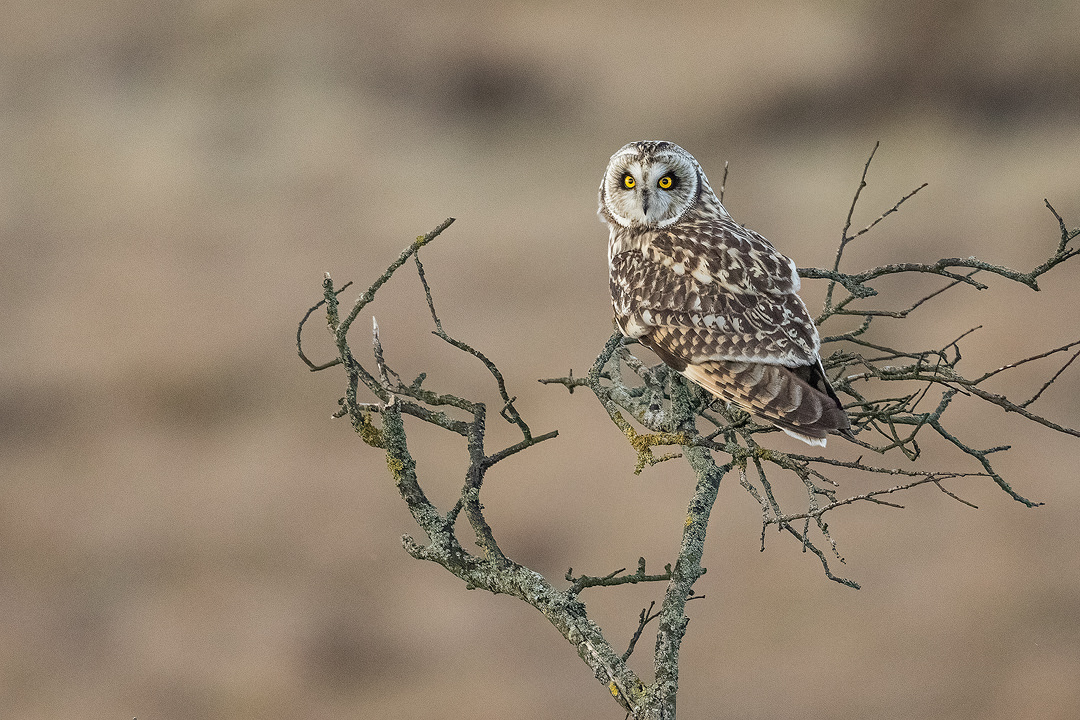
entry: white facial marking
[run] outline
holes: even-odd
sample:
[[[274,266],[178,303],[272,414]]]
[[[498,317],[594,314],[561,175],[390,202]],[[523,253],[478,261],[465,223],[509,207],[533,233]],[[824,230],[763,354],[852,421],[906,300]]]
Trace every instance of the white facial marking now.
[[[698,167],[693,158],[677,147],[671,146],[644,153],[639,144],[623,148],[610,159],[603,186],[603,210],[611,220],[624,227],[642,225],[663,228],[677,221],[694,204],[699,187]],[[633,179],[627,187],[627,177]]]

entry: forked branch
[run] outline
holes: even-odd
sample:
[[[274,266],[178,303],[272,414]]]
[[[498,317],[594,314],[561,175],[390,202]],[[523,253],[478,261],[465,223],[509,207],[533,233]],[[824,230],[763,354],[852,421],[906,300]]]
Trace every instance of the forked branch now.
[[[505,554],[485,517],[481,497],[486,474],[504,460],[558,435],[556,431],[535,435],[520,413],[502,372],[488,355],[446,332],[418,253],[450,227],[452,217],[410,244],[342,315],[338,297],[350,284],[337,287],[328,274],[323,280],[322,299],[305,314],[297,330],[297,354],[312,372],[342,366],[346,387],[334,417],[348,417],[361,440],[384,451],[390,475],[425,539],[401,538],[405,550],[413,557],[438,563],[463,581],[466,587],[511,595],[544,613],[627,713],[635,718],[674,718],[681,644],[687,628],[686,605],[704,568],[701,564],[709,518],[723,478],[731,473],[760,506],[762,551],[768,527],[795,538],[801,550],[817,557],[827,578],[858,589],[858,582],[834,574],[830,562],[844,562],[825,518],[838,509],[868,503],[902,508],[897,499],[919,486],[933,486],[951,499],[973,508],[955,486],[987,478],[1024,506],[1038,505],[1015,491],[994,466],[991,458],[1009,446],[982,447],[980,439],[961,438],[949,412],[958,402],[983,402],[1067,436],[1080,433],[1029,409],[1075,364],[1080,340],[1030,355],[993,370],[968,371],[960,344],[976,328],[968,329],[943,346],[917,349],[892,347],[873,335],[882,318],[901,320],[959,286],[987,290],[986,278],[995,276],[1039,290],[1037,279],[1080,253],[1072,243],[1080,230],[1070,230],[1048,202],[1061,236],[1046,261],[1026,273],[972,258],[946,258],[931,262],[898,263],[852,273],[842,268],[845,249],[895,212],[926,185],[920,185],[853,235],[850,230],[874,153],[870,153],[850,208],[831,269],[800,268],[801,277],[829,281],[818,325],[851,315],[861,316],[860,326],[822,337],[835,350],[823,361],[852,421],[856,446],[883,457],[879,463],[781,452],[768,446],[775,429],[719,402],[663,365],[649,366],[631,352],[632,344],[616,332],[609,338],[585,376],[550,377],[539,382],[586,390],[598,400],[636,455],[635,472],[681,457],[695,477],[678,551],[662,573],[647,574],[643,557],[632,574],[623,569],[596,576],[566,572],[564,589]],[[518,429],[520,440],[494,450],[487,448],[487,409],[483,401],[426,388],[424,372],[407,384],[388,362],[378,324],[373,322],[371,361],[361,361],[350,346],[350,328],[380,289],[412,258],[436,335],[454,349],[478,360],[492,380],[499,398],[499,417]],[[460,492],[451,508],[438,508],[426,495],[408,444],[406,417],[460,437],[469,454]],[[619,654],[587,612],[583,591],[639,583],[667,583],[659,610],[643,609],[627,650]],[[912,273],[942,276],[947,282],[911,305],[864,307],[865,300],[880,296],[872,282],[887,276]],[[1019,402],[986,387],[986,383],[1017,367],[1055,356],[1054,371],[1031,398]],[[319,364],[306,357],[301,332],[312,313],[323,307],[335,352],[334,358]],[[652,683],[645,683],[627,664],[644,630],[657,621]],[[925,468],[919,460],[928,442],[959,449],[971,467]],[[784,507],[773,487],[787,481],[802,489],[798,507]],[[466,548],[457,536],[458,519],[465,517],[479,553]],[[860,493],[844,495],[839,490],[854,473],[861,476]]]

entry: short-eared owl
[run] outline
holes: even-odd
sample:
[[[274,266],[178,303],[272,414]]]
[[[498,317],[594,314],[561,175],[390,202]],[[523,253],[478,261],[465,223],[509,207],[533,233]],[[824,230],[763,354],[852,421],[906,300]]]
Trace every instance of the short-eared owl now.
[[[830,430],[850,434],[848,418],[824,373],[819,356],[820,336],[799,295],[800,282],[795,264],[760,235],[736,223],[721,204],[696,160],[680,147],[667,141],[629,143],[611,157],[599,191],[599,215],[610,227],[609,252],[610,289],[616,321],[623,334],[650,348],[669,366],[722,399],[782,429],[786,433],[812,445],[824,446]]]

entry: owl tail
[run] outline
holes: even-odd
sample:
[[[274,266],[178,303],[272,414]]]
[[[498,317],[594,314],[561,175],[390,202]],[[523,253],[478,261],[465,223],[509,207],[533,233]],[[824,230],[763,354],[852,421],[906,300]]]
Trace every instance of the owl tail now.
[[[828,432],[835,432],[851,437],[849,420],[826,377],[819,363],[810,366],[790,367],[772,364],[728,361],[707,361],[702,363],[686,365],[681,371],[683,375],[720,398],[776,426],[789,435],[813,446],[825,447]]]

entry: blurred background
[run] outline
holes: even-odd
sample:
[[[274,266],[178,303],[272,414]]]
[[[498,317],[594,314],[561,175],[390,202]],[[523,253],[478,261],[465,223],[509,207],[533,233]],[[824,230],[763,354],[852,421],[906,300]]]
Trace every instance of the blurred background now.
[[[622,718],[608,694],[541,614],[512,599],[470,592],[441,568],[408,558],[399,537],[415,531],[377,452],[331,416],[344,389],[340,372],[309,373],[295,356],[295,327],[330,271],[350,302],[412,239],[451,215],[459,220],[422,255],[445,328],[497,361],[534,432],[560,429],[560,437],[496,467],[484,487],[488,517],[505,551],[563,585],[565,569],[601,575],[646,557],[655,570],[674,559],[693,478],[675,462],[633,476],[634,454],[594,400],[535,379],[585,371],[611,331],[604,228],[595,217],[596,189],[609,155],[631,139],[672,139],[691,151],[717,184],[728,161],[727,209],[805,267],[830,264],[861,171],[875,141],[881,140],[853,225],[862,228],[921,182],[930,186],[848,250],[847,268],[970,255],[1028,270],[1050,256],[1060,236],[1046,197],[1073,228],[1080,223],[1080,7],[1074,0],[873,2],[455,3],[8,0],[0,13],[0,716],[16,718]],[[927,487],[905,496],[905,511],[865,504],[836,511],[830,525],[847,563],[833,569],[864,584],[860,592],[832,583],[790,537],[770,534],[759,553],[759,508],[731,476],[721,486],[682,657],[679,705],[685,717],[1074,718],[1080,715],[1080,492],[1077,439],[1019,421],[994,407],[957,400],[953,429],[974,447],[1015,446],[995,461],[1019,493],[1047,504],[1028,510],[982,479],[950,483],[977,511]],[[991,278],[988,292],[960,287],[901,321],[878,322],[874,340],[932,349],[981,324],[963,343],[963,370],[973,375],[1077,339],[1080,264],[1044,276],[1040,293]],[[497,402],[484,368],[433,338],[419,283],[408,265],[373,304],[390,364],[408,379],[426,370],[431,388]],[[410,437],[428,494],[447,508],[459,489],[465,450],[419,427]],[[661,586],[587,590],[583,598],[616,647],[625,647],[641,610]],[[1032,408],[1065,425],[1080,426],[1080,369],[1070,368]],[[1026,399],[1068,358],[1062,355],[998,376],[992,389]],[[317,362],[331,357],[320,311],[306,330],[306,350]],[[941,284],[880,282],[894,308]],[[971,461],[928,444],[927,463],[976,471]],[[631,662],[650,679],[651,633]],[[867,478],[840,476],[844,495],[871,489]],[[807,281],[803,297],[819,308],[824,287]],[[515,436],[493,416],[492,446]],[[365,346],[367,310],[353,347]],[[835,457],[858,455],[832,442]]]

